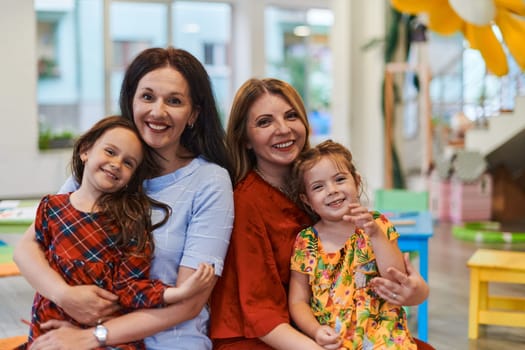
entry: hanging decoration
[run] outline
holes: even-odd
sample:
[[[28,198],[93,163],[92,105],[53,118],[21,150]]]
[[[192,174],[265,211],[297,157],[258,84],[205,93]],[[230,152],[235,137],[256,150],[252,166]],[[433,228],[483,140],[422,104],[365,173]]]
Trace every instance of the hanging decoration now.
[[[506,75],[509,69],[505,50],[492,27],[497,27],[501,33],[502,39],[509,52],[521,69],[525,71],[525,48],[523,44],[525,37],[525,0],[391,0],[392,6],[400,12],[415,15],[427,15],[427,27],[434,32],[444,35],[450,35],[459,31],[463,33],[471,48],[479,51],[486,64],[487,70],[498,76]]]

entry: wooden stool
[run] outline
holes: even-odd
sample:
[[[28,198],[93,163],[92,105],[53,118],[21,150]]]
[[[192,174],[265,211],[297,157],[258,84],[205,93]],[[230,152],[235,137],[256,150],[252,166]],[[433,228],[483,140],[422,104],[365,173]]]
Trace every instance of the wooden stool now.
[[[468,338],[473,339],[478,338],[478,333],[479,325],[494,325],[520,327],[525,327],[525,298],[506,296],[489,295],[488,282],[511,283],[525,284],[525,252],[478,249],[467,262],[467,265],[470,269],[470,290],[469,323]]]

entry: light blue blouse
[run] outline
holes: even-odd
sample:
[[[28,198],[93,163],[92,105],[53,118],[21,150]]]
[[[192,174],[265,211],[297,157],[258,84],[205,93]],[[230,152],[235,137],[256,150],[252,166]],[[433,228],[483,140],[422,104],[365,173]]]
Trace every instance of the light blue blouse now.
[[[223,267],[233,223],[234,210],[232,185],[227,170],[198,156],[187,165],[169,174],[145,181],[144,186],[149,196],[171,206],[172,214],[167,223],[153,232],[155,243],[154,256],[151,271],[151,278],[159,279],[168,284],[176,284],[179,265],[196,269],[201,262],[214,263],[217,276],[222,273]],[[197,317],[145,339],[147,349],[181,349],[204,350],[213,349],[208,335],[209,312],[206,305]],[[77,186],[71,177],[60,189],[61,193],[75,190]],[[153,210],[153,222],[159,219],[160,212]]]

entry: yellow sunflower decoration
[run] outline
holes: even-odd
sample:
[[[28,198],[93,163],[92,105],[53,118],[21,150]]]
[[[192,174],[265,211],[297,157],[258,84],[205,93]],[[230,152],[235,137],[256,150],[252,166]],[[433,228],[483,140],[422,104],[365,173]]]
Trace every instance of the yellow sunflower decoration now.
[[[391,0],[392,6],[400,12],[415,15],[425,13],[428,17],[427,27],[438,34],[449,35],[459,31],[463,33],[471,48],[479,51],[486,64],[487,70],[498,76],[502,76],[508,74],[508,65],[505,51],[493,30],[494,25],[498,27],[507,48],[521,69],[525,71],[525,0]]]

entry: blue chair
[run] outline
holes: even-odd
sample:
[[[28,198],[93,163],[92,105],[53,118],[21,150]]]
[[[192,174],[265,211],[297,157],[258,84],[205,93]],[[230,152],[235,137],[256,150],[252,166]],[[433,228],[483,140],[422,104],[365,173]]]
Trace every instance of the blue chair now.
[[[431,213],[429,211],[429,195],[427,191],[413,191],[401,189],[377,189],[374,195],[374,208],[379,211],[384,213],[389,214],[391,220],[394,224],[400,234],[398,241],[398,245],[401,251],[411,253],[411,259],[419,255],[420,262],[419,270],[423,278],[428,282],[428,240],[433,234],[433,225]],[[424,301],[418,308],[418,338],[423,341],[427,341],[428,335],[428,302]],[[408,314],[410,308],[405,308]],[[405,224],[412,221],[412,224]],[[396,220],[400,223],[396,225]]]

